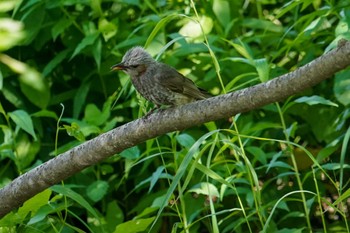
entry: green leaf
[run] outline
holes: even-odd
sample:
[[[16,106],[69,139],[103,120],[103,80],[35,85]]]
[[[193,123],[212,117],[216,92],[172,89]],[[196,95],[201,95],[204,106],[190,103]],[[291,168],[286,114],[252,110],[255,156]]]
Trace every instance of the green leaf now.
[[[337,100],[345,106],[349,106],[350,104],[350,81],[349,77],[350,75],[350,71],[348,70],[346,71],[341,72],[337,74],[336,73],[334,84],[334,92],[337,99]]]
[[[66,130],[68,135],[71,136],[75,137],[78,141],[85,141],[85,137],[83,133],[80,128],[80,127],[76,122],[72,122],[71,125],[64,125],[64,127]]]
[[[49,199],[51,195],[51,190],[47,189],[42,192],[39,193],[30,199],[25,202],[22,207],[19,208],[17,213],[23,220],[27,215],[27,214],[31,212],[32,214],[32,215],[41,207],[48,204]]]
[[[347,189],[344,193],[340,194],[342,195],[338,197],[333,204],[335,206],[342,202],[347,200],[349,198],[350,194],[350,189]]]
[[[254,156],[254,158],[264,165],[267,164],[267,158],[266,153],[259,147],[253,146],[249,146],[245,148],[248,152]]]
[[[163,172],[165,168],[164,166],[159,166],[155,172],[153,172],[150,180],[149,193],[150,193],[154,186],[158,181],[161,178],[166,177],[169,175],[165,173],[163,173]]]
[[[11,87],[9,88],[4,87],[1,91],[4,96],[4,98],[12,104],[17,108],[21,108],[23,105],[23,100],[24,99],[20,98],[21,94],[21,91]]]
[[[320,150],[317,156],[317,161],[320,162],[327,160],[335,151],[339,149],[339,145],[335,145],[329,144],[328,145]]]
[[[16,4],[18,4],[18,0],[1,0],[0,5],[0,12],[6,12],[12,10],[14,7],[15,9]]]
[[[14,121],[16,125],[31,135],[34,139],[35,140],[37,140],[36,134],[35,134],[32,120],[28,113],[23,110],[15,110],[15,111],[8,113],[9,117]]]
[[[159,31],[163,28],[164,28],[167,23],[176,18],[180,16],[177,14],[170,14],[160,20],[154,28],[148,37],[146,42],[145,44],[145,48],[147,48],[154,40],[154,39]]]
[[[17,136],[16,145],[16,164],[19,170],[21,171],[26,168],[34,161],[35,157],[40,150],[41,145],[38,140],[33,142],[29,139],[27,134],[20,134]]]
[[[290,1],[286,2],[280,9],[278,9],[276,17],[279,18],[283,16],[285,14],[289,12],[292,12],[293,9],[297,7],[301,4],[303,4],[304,1]]]
[[[102,17],[104,13],[102,9],[101,8],[101,2],[103,1],[99,0],[92,0],[90,3],[92,4],[90,5],[92,10],[93,10],[93,13],[94,17]]]
[[[79,194],[74,191],[70,188],[66,186],[59,185],[55,185],[50,188],[50,189],[55,192],[62,194],[70,198],[79,204],[83,207],[96,218],[99,219],[99,215],[98,214],[92,206]]]
[[[5,110],[4,109],[0,101],[0,112],[6,119],[7,121],[8,119],[8,117]]]
[[[124,220],[124,214],[122,210],[119,206],[116,201],[111,201],[113,202],[108,203],[107,207],[106,216],[106,220],[108,231],[109,232],[113,232],[117,225],[122,223]]]
[[[112,165],[106,164],[102,164],[104,165],[100,165],[100,170],[102,175],[105,175],[114,173],[114,167]]]
[[[262,59],[255,59],[254,61],[254,65],[259,75],[259,78],[261,82],[267,82],[269,79],[269,74],[270,68],[268,63],[266,59],[264,58]]]
[[[194,138],[188,134],[184,133],[181,134],[176,136],[176,139],[180,144],[181,145],[186,148],[190,148],[195,142]]]
[[[197,194],[201,194],[203,195],[219,197],[219,192],[217,188],[212,184],[207,182],[200,182],[189,189],[189,192],[193,192]]]
[[[50,90],[47,82],[38,72],[33,69],[27,67],[26,71],[21,74],[19,78],[21,90],[28,99],[31,102],[38,107],[42,109],[46,108],[49,102],[50,98]]]
[[[72,50],[68,49],[67,49],[60,52],[47,64],[43,70],[42,74],[45,78],[50,72],[51,74],[52,70],[60,64],[61,64],[62,61],[67,58],[68,53]]]
[[[146,231],[153,221],[154,221],[155,217],[153,217],[149,218],[141,219],[131,220],[118,225],[115,230],[114,233],[120,233],[118,232],[129,233],[133,233],[142,232]]]
[[[251,62],[253,59],[253,53],[251,49],[247,44],[242,42],[243,41],[238,41],[241,43],[236,43],[229,41],[228,42],[229,44],[235,48],[235,50],[245,58],[248,60],[246,60],[240,57],[236,58],[231,58],[231,60],[236,61],[238,61],[237,60],[245,63],[253,65],[251,63]]]
[[[99,21],[98,25],[98,29],[102,34],[103,37],[106,42],[115,36],[117,32],[117,28],[115,24],[115,23],[110,22],[106,19],[105,18],[101,18]]]
[[[39,223],[43,221],[45,222],[45,219],[51,214],[55,214],[59,212],[63,211],[67,209],[67,203],[62,202],[58,204],[56,203],[48,205],[50,204],[48,204],[43,206],[35,213],[27,224],[28,225],[32,225],[36,223]],[[53,199],[49,200],[52,201],[52,200]]]
[[[215,15],[222,26],[225,26],[229,24],[231,20],[230,11],[230,5],[229,1],[225,0],[214,0],[213,3],[213,11],[215,14]]]
[[[40,1],[38,3],[34,4],[26,9],[26,11],[21,19],[22,22],[24,22],[26,33],[25,41],[23,42],[26,46],[27,45],[31,44],[36,38],[36,42],[40,41],[42,37],[37,37],[37,36],[39,32],[42,28],[42,26],[46,14],[45,3]]]
[[[276,168],[284,168],[293,170],[292,169],[294,168],[287,163],[280,161],[271,161],[269,164],[268,169],[274,168],[278,167]]]
[[[56,40],[56,39],[59,35],[63,33],[63,32],[66,28],[70,27],[70,26],[73,22],[73,20],[69,18],[62,18],[52,27],[51,32],[53,39]]]
[[[274,23],[269,20],[265,20],[253,18],[245,18],[242,22],[242,26],[245,27],[253,29],[260,29],[265,30],[270,32],[279,33],[283,33],[283,29],[284,30],[282,26]]]
[[[319,17],[317,18],[310,23],[304,30],[304,35],[307,34],[305,35],[310,35],[312,33],[316,31],[321,30],[324,28],[322,27],[326,27],[328,26],[324,24],[327,24],[327,22],[324,18],[320,17]]]
[[[97,70],[99,71],[100,70],[101,60],[102,46],[102,42],[100,38],[98,38],[95,43],[92,49],[92,53],[97,66]]]
[[[85,109],[84,118],[84,120],[90,124],[92,124],[98,126],[99,126],[105,123],[108,119],[110,115],[110,111],[106,111],[102,112],[99,110],[95,104],[88,104]]]
[[[339,106],[335,103],[320,96],[312,95],[314,96],[306,97],[301,97],[295,100],[295,102],[300,103],[305,103],[309,105],[313,105],[320,104],[332,106],[338,107]]]
[[[137,146],[133,146],[135,147],[132,147],[121,152],[120,155],[125,158],[128,159],[132,160],[136,159],[140,157],[140,151],[138,147]]]
[[[189,20],[179,31],[180,34],[188,39],[192,41],[199,42],[203,41],[204,37],[204,35],[208,34],[212,31],[214,24],[213,19],[207,16],[202,16],[199,18],[199,22],[195,20]]]
[[[297,122],[293,122],[290,126],[291,127],[286,128],[285,132],[288,137],[292,137],[293,138],[295,137],[295,133],[298,128],[298,126]]]
[[[71,124],[71,128],[72,127],[76,128],[71,130],[77,130],[77,134],[79,130],[85,138],[86,137],[92,134],[100,134],[101,132],[101,130],[96,126],[83,121],[79,121],[73,118],[74,119],[68,118],[62,118],[62,120]],[[73,135],[74,134],[70,135],[73,136]]]
[[[96,32],[85,37],[78,45],[75,49],[73,53],[73,54],[70,59],[74,58],[77,54],[79,54],[82,50],[88,46],[93,44],[98,37],[100,33]]]
[[[108,190],[109,186],[107,182],[106,181],[98,180],[89,185],[87,189],[87,195],[92,201],[97,202],[101,200],[106,194]]]
[[[47,110],[41,110],[37,112],[32,114],[32,117],[45,117],[52,118],[56,120],[58,119],[57,114],[55,112]]]
[[[0,90],[4,89],[3,88],[3,82],[4,78],[1,70],[0,68]]]
[[[321,166],[321,167],[326,170],[329,170],[334,171],[339,170],[343,168],[349,169],[350,167],[350,165],[346,164],[342,165],[338,163],[328,163]]]
[[[86,98],[89,92],[91,84],[92,83],[88,81],[85,81],[80,85],[79,89],[75,92],[73,106],[73,118],[79,118],[79,116],[83,107],[85,104]]]

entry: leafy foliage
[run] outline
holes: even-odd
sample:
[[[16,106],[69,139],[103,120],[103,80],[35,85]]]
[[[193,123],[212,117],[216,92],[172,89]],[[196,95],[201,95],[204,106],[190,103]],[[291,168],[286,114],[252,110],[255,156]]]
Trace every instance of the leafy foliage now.
[[[268,80],[297,68],[335,47],[340,38],[350,39],[350,6],[348,1],[240,1],[218,0],[198,1],[78,0],[45,1],[35,0],[26,1],[4,0],[0,2],[0,130],[0,185],[4,186],[19,175],[84,141],[141,116],[151,108],[134,90],[125,74],[110,73],[110,67],[121,59],[125,51],[135,45],[145,45],[149,52],[181,72],[214,95],[230,92]],[[229,119],[210,123],[181,132],[171,133],[129,149],[35,196],[21,207],[0,220],[0,231],[17,232],[47,231],[57,232],[274,232],[349,232],[349,164],[349,109],[350,97],[348,70],[344,70],[335,77],[299,95]]]

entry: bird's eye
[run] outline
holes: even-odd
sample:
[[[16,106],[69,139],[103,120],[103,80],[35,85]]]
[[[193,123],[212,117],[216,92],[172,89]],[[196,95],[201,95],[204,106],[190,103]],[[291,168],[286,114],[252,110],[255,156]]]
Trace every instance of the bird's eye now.
[[[139,66],[137,65],[130,65],[131,68],[137,68]]]

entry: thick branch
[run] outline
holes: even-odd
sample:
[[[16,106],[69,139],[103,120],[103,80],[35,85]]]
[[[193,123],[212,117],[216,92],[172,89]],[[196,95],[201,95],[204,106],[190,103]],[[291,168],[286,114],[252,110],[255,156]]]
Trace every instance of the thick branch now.
[[[101,135],[74,148],[52,159],[32,170],[22,175],[0,190],[0,217],[2,217],[12,210],[18,207],[34,195],[59,182],[71,176],[85,168],[97,163],[106,158],[138,144],[144,141],[172,131],[181,130],[211,121],[229,117],[239,113],[248,111],[262,106],[271,103],[282,100],[289,96],[293,95],[317,84],[350,65],[350,42],[343,42],[338,48],[324,55],[295,71],[258,85],[231,93],[192,103],[176,108],[170,108],[136,120],[128,123]]]

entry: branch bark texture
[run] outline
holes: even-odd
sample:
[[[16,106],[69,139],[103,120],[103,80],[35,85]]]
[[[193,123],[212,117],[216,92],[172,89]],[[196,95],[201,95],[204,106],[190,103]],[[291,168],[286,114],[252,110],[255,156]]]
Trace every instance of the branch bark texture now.
[[[264,83],[231,93],[195,102],[175,108],[170,108],[130,122],[101,135],[78,146],[46,162],[32,170],[20,176],[4,187],[0,191],[0,217],[2,217],[14,209],[18,207],[31,197],[51,186],[71,176],[85,168],[95,164],[106,158],[149,139],[162,135],[168,132],[184,129],[207,122],[230,117],[238,113],[246,112],[274,102],[279,101],[313,86],[332,76],[337,72],[345,68],[350,65],[350,42],[342,41],[337,48],[300,68],[294,71]]]

